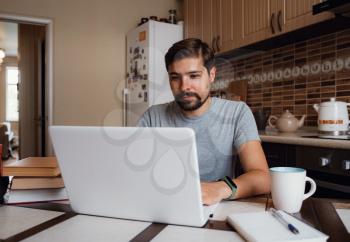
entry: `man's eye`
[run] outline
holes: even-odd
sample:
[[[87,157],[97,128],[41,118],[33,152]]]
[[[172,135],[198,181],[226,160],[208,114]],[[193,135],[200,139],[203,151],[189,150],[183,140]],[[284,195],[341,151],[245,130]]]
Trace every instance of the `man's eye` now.
[[[180,77],[178,76],[172,76],[170,77],[171,81],[176,81],[180,80]]]
[[[190,77],[192,79],[196,79],[200,78],[200,75],[198,74],[191,74]]]

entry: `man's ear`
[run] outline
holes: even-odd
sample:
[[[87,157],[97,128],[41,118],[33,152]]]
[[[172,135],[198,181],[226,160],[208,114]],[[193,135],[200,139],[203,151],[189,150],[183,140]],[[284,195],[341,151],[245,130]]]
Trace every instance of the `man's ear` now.
[[[216,72],[216,68],[214,65],[210,70],[209,75],[210,83],[213,83],[215,80]]]

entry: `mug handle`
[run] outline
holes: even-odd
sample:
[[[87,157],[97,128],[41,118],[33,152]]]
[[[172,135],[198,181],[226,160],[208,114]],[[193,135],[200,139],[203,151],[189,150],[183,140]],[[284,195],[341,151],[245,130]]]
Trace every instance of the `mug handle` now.
[[[275,124],[271,124],[273,123],[270,121],[275,120],[274,122],[279,118],[275,117],[277,116],[271,115],[268,120],[268,125],[273,128],[277,127],[276,126]]]
[[[303,200],[304,200],[308,198],[314,194],[316,190],[316,184],[314,180],[309,177],[307,177],[305,178],[306,182],[310,182],[311,186],[310,191],[308,193],[304,194]]]

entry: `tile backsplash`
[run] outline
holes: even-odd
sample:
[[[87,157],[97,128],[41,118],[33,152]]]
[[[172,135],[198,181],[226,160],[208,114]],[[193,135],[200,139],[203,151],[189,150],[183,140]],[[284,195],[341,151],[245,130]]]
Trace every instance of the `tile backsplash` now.
[[[215,83],[211,88],[213,94],[223,95],[229,99],[233,95],[228,87],[231,82],[246,80],[248,84],[246,101],[253,111],[263,109],[278,117],[286,108],[299,118],[301,115],[306,114],[305,125],[312,126],[317,126],[317,114],[313,108],[313,104],[327,101],[332,97],[336,97],[336,100],[343,101],[350,103],[350,29],[295,43],[274,49],[255,54],[251,56],[237,60],[232,57],[218,58],[217,65],[217,77]]]

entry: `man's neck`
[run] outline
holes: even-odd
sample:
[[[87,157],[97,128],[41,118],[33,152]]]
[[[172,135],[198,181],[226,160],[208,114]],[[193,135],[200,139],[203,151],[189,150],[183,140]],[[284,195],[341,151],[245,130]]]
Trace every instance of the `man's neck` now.
[[[193,111],[187,111],[181,110],[184,116],[189,117],[197,117],[202,115],[209,110],[212,100],[213,99],[209,96],[203,105],[199,108]]]

